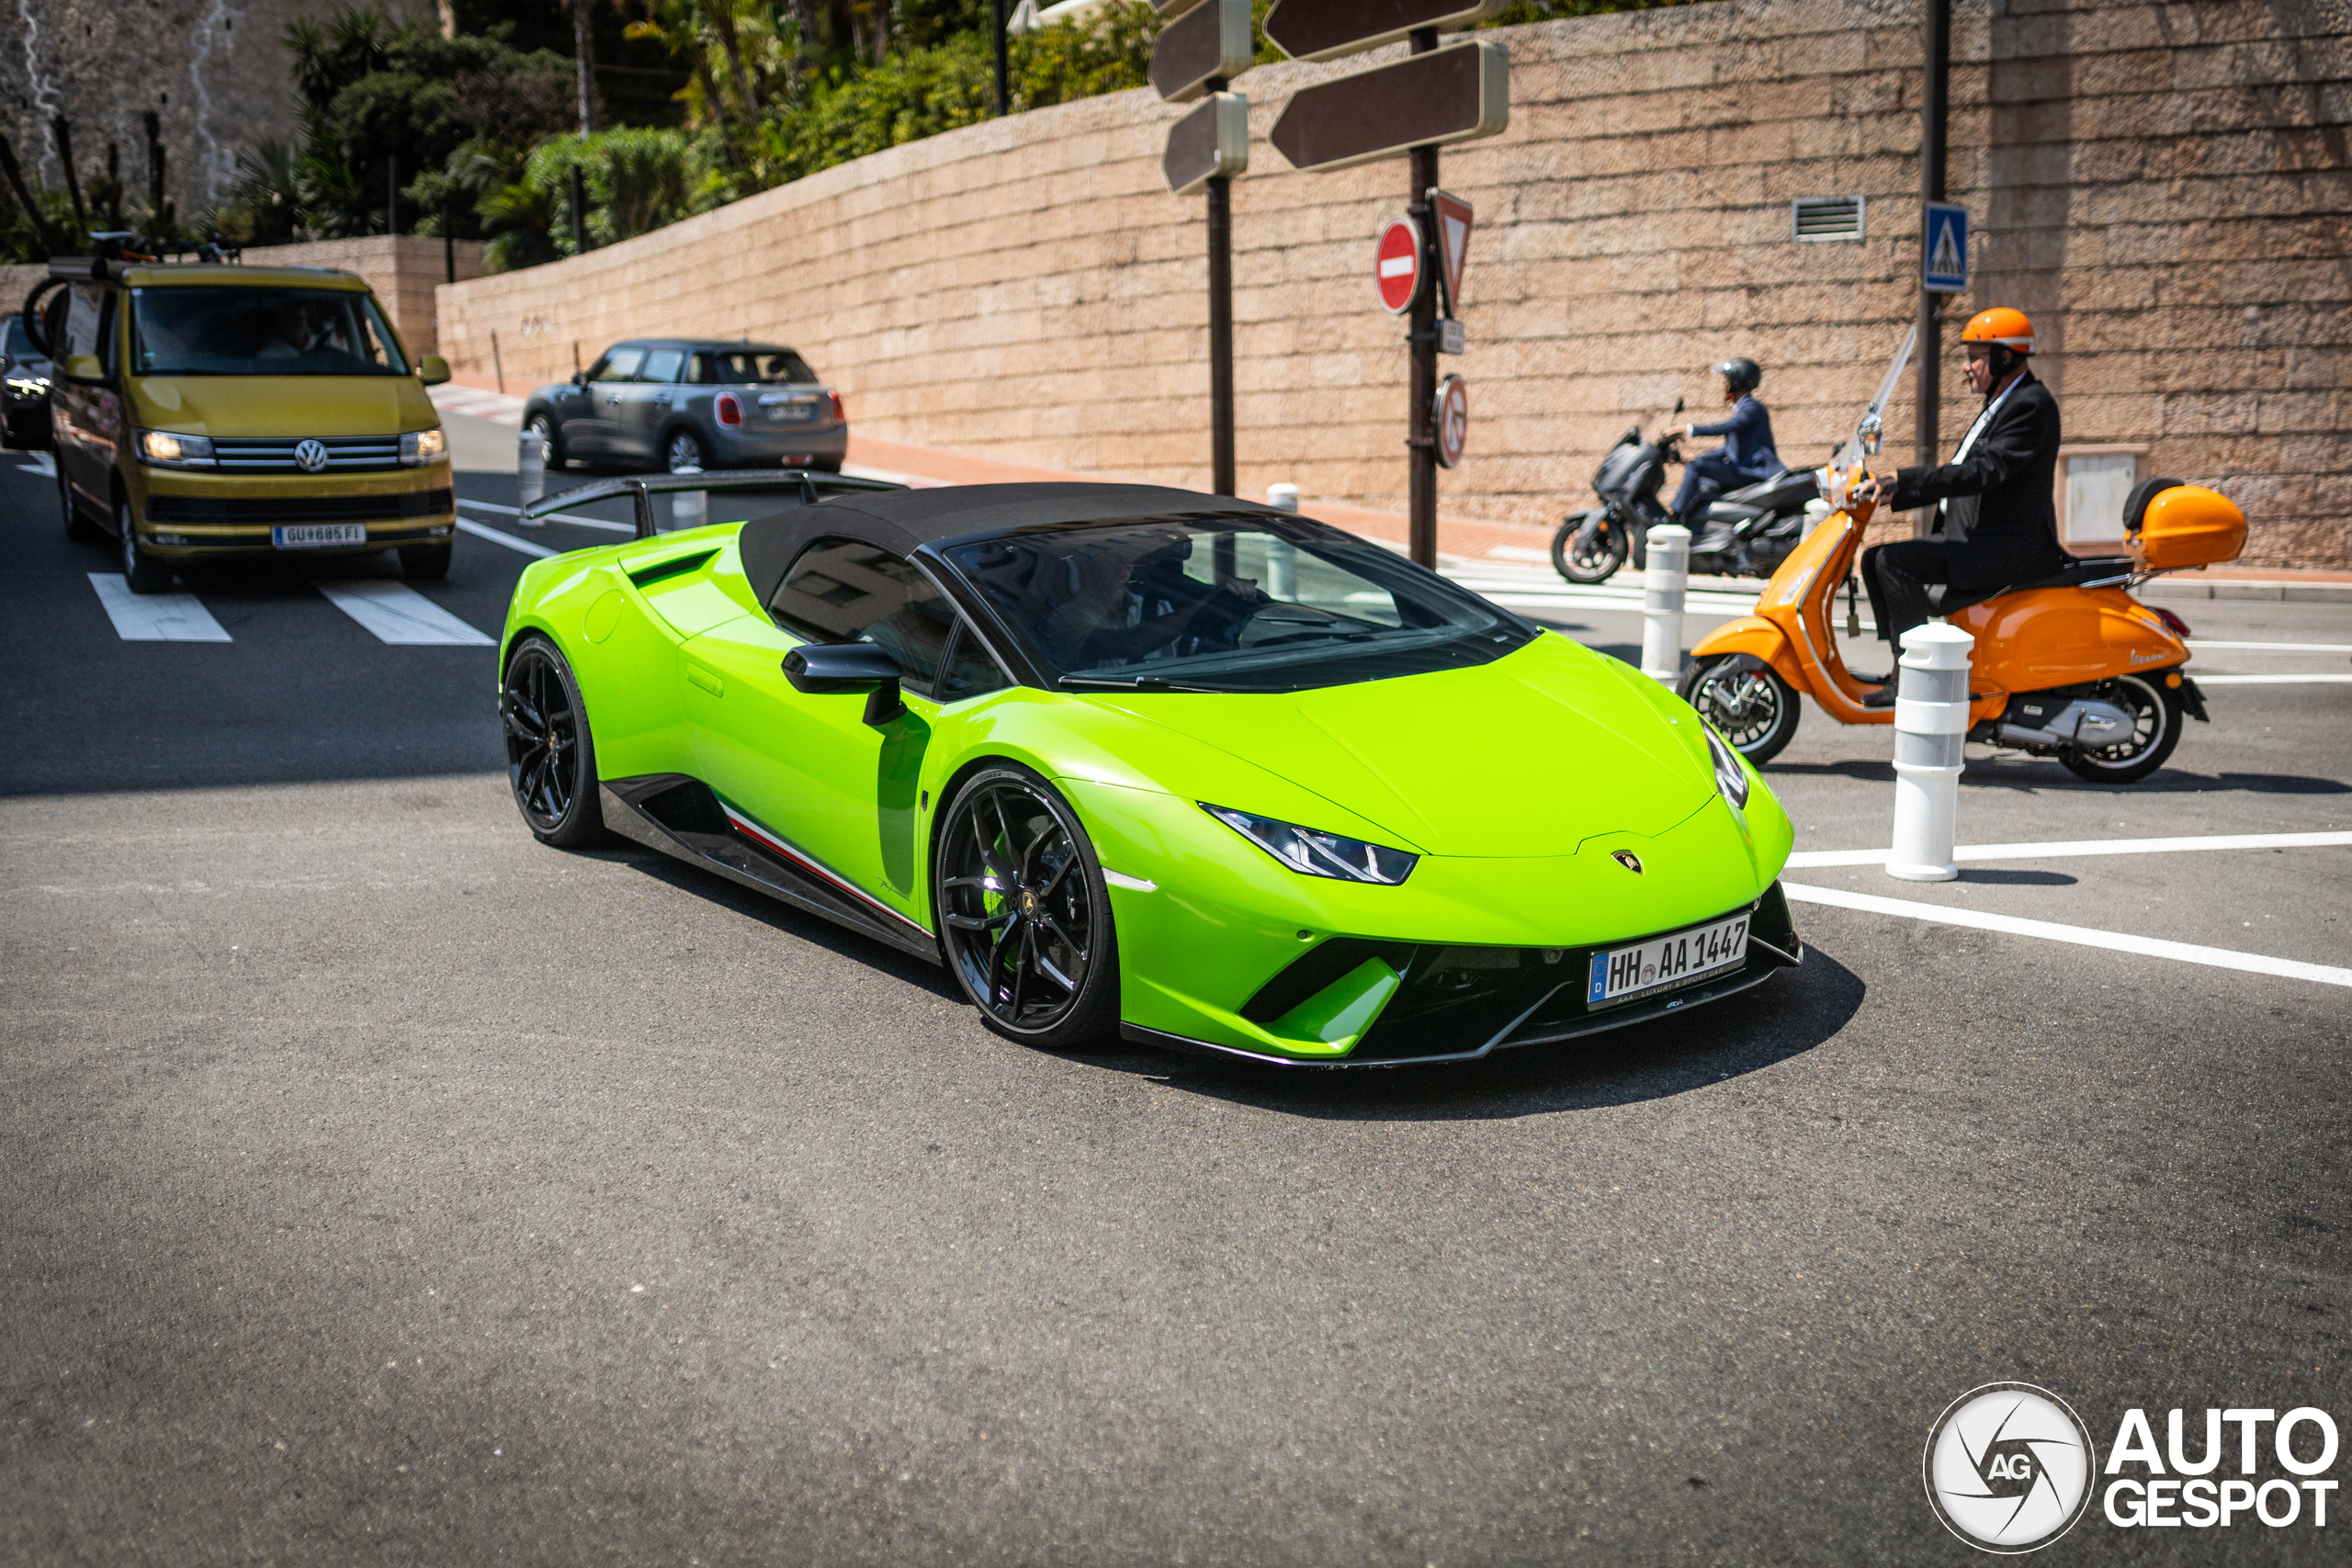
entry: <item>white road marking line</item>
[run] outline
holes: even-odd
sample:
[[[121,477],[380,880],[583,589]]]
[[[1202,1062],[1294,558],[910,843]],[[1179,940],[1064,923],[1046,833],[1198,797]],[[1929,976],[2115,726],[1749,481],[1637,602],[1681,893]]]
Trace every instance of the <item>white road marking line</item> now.
[[[2200,686],[2215,684],[2317,683],[2352,683],[2352,673],[2215,674],[2197,673],[2192,671],[2192,677]]]
[[[2352,653],[2352,645],[2222,640],[2191,637],[2184,640],[2190,649],[2214,649],[2245,650]]]
[[[2352,846],[2352,830],[2011,843],[1959,846],[1954,852],[1955,861],[2029,860],[2062,857],[2345,846]],[[1882,864],[1891,852],[1882,849],[1795,852],[1786,864],[1798,868]]]
[[[132,592],[119,574],[92,572],[86,575],[121,639],[129,641],[207,642],[232,642],[230,635],[193,594],[183,592],[141,595]]]
[[[579,514],[558,513],[546,514],[540,519],[521,525],[536,525],[536,522],[549,520],[560,521],[594,529],[635,535],[635,525],[589,517]],[[519,517],[521,508],[491,502],[459,499],[455,504]]]
[[[495,646],[495,641],[404,583],[381,580],[356,580],[337,581],[318,581],[313,584],[326,598],[380,640],[390,645]]]
[[[2352,988],[2352,970],[2128,933],[2113,932],[1848,891],[1784,882],[1781,887],[1791,899],[1956,926],[2025,936],[2236,971],[2264,974]]]
[[[551,548],[520,539],[460,516],[456,521],[456,526],[459,531],[538,558],[548,558],[561,553]]]
[[[44,451],[28,452],[23,455],[26,460],[18,465],[18,471],[36,473],[52,479],[57,477],[53,454]]]

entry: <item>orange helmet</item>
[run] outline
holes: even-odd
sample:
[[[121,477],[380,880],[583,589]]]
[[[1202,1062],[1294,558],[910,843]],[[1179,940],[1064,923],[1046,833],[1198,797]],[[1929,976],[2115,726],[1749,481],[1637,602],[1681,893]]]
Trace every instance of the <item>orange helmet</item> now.
[[[1981,311],[1970,320],[1962,334],[1962,342],[1999,344],[2027,355],[2034,353],[2033,325],[2023,312],[2008,307],[1996,307]]]

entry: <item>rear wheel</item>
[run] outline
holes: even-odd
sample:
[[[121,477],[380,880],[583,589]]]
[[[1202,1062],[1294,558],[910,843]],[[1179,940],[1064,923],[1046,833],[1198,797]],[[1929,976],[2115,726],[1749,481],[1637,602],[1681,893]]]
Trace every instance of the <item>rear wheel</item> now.
[[[2082,749],[2062,755],[2061,761],[2078,777],[2093,783],[2129,784],[2145,778],[2164,763],[2177,743],[2182,728],[2182,705],[2177,692],[2157,682],[2162,677],[2152,674],[2131,674],[2110,680],[2092,688],[2093,696],[2119,706],[2133,716],[2134,729],[2131,738],[2099,749]]]
[[[1686,675],[1680,688],[1684,698],[1750,762],[1760,767],[1781,752],[1793,737],[1802,716],[1795,690],[1773,670],[1748,656],[1726,655],[1702,662]]]
[[[702,441],[692,429],[682,427],[673,432],[668,438],[664,449],[665,470],[673,474],[688,470],[707,471],[709,465]]]
[[[532,414],[526,426],[526,431],[538,436],[544,444],[547,468],[551,472],[567,468],[569,460],[560,428],[547,412]]]
[[[560,651],[541,636],[524,637],[509,663],[500,699],[513,795],[533,834],[543,842],[561,848],[582,847],[604,838],[593,741],[576,681]]]
[[[1585,525],[1606,514],[1589,511],[1568,514],[1552,542],[1552,558],[1556,570],[1568,581],[1589,585],[1603,581],[1625,563],[1626,540],[1622,527],[1594,527],[1588,536]]]
[[[126,584],[133,593],[154,594],[169,592],[174,571],[168,563],[147,551],[138,539],[133,509],[126,499],[117,502],[117,523],[119,550]]]
[[[985,769],[964,785],[949,807],[934,870],[933,898],[944,957],[989,1029],[1011,1039],[1046,1049],[1066,1049],[1109,1038],[1117,1029],[1119,998],[1116,951],[1106,886],[1089,838],[1075,814],[1045,780],[1025,769],[1006,765]]]

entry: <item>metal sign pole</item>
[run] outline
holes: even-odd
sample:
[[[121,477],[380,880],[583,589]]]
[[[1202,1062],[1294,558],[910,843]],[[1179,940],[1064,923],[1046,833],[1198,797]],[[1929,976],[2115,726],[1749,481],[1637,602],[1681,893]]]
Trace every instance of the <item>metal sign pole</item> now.
[[[1944,200],[1951,15],[1951,0],[1928,0],[1926,7],[1921,159],[1922,207]],[[1917,303],[1915,463],[1930,468],[1939,461],[1939,434],[1941,294],[1926,287],[1923,277]],[[1915,525],[1915,533],[1923,538],[1928,535],[1934,513],[1921,512]]]
[[[1423,237],[1422,265],[1425,282],[1417,294],[1409,315],[1410,374],[1408,443],[1408,555],[1415,563],[1433,570],[1436,564],[1437,518],[1437,433],[1436,428],[1438,276],[1443,269],[1434,245],[1436,222],[1428,194],[1440,185],[1439,148],[1418,145],[1409,153],[1412,198],[1408,210],[1420,226]],[[1419,29],[1410,34],[1411,53],[1425,53],[1438,47],[1435,29]]]
[[[1229,179],[1220,175],[1207,181],[1208,282],[1212,409],[1212,492],[1224,496],[1237,495],[1234,395]],[[1224,91],[1221,81],[1212,90]]]

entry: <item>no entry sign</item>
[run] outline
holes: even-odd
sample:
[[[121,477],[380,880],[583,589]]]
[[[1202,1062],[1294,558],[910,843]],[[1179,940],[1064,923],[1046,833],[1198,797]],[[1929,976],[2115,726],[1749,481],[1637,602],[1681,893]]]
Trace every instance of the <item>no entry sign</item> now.
[[[1449,375],[1442,380],[1437,393],[1435,410],[1436,459],[1441,466],[1449,469],[1458,466],[1465,451],[1468,412],[1466,385],[1459,375]]]
[[[1420,228],[1410,217],[1399,217],[1389,221],[1383,229],[1376,250],[1376,282],[1382,304],[1391,314],[1402,314],[1410,309],[1420,289],[1424,247]]]

